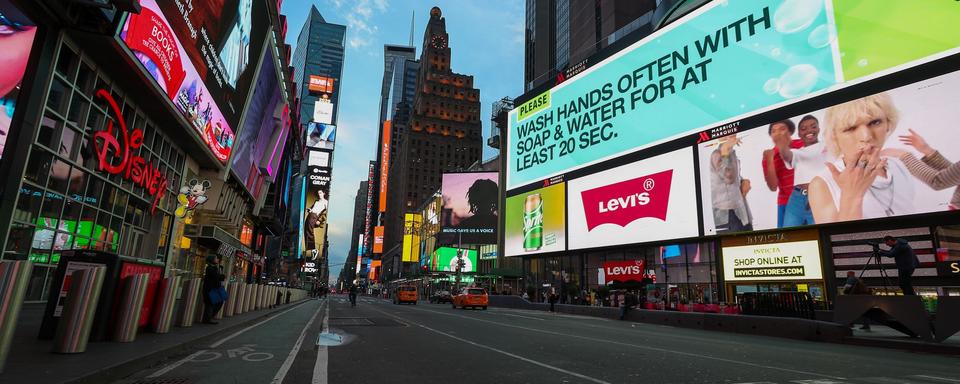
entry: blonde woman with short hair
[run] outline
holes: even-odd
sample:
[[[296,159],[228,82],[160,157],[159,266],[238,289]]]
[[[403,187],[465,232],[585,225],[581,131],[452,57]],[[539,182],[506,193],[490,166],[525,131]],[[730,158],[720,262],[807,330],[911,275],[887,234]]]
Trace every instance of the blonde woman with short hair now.
[[[913,213],[913,181],[906,168],[900,159],[881,157],[881,152],[887,140],[896,129],[900,115],[888,93],[879,93],[828,108],[825,114],[825,145],[835,160],[825,165],[827,169],[813,179],[810,184],[810,204],[816,223],[824,223],[895,216]]]

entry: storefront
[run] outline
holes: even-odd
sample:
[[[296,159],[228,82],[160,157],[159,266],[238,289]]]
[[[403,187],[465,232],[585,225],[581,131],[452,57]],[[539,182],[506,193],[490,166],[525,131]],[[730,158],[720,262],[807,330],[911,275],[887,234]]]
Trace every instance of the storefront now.
[[[788,231],[749,235],[725,237],[721,239],[721,261],[725,291],[731,302],[737,302],[739,295],[752,292],[808,292],[815,303],[826,303],[826,283],[824,276],[818,230],[805,230],[803,231]]]

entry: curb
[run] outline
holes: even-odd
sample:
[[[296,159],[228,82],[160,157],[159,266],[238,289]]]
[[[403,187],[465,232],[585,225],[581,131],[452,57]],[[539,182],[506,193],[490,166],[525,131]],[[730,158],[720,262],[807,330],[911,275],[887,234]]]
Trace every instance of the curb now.
[[[843,339],[842,344],[860,346],[893,349],[931,354],[952,355],[960,355],[960,346],[946,345],[938,343],[931,343],[919,341],[903,340],[884,340],[866,337],[847,337]]]
[[[311,302],[313,298],[308,298],[297,302],[293,302],[288,305],[282,305],[262,314],[201,337],[185,341],[177,345],[155,351],[145,355],[134,357],[128,360],[98,369],[71,380],[63,382],[63,384],[97,384],[118,381],[167,359],[171,356],[188,352],[195,345],[210,342],[220,336],[232,333],[280,312]]]

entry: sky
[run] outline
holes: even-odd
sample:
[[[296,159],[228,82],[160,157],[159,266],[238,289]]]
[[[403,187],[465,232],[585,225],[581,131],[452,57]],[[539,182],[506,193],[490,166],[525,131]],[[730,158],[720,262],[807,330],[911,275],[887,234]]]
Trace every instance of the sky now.
[[[419,58],[426,24],[432,6],[440,7],[446,22],[451,52],[451,67],[454,72],[474,76],[474,86],[480,89],[484,147],[483,159],[495,156],[497,152],[484,144],[489,136],[491,107],[493,102],[505,96],[516,97],[523,92],[523,60],[524,2],[520,0],[439,0],[435,1],[413,0],[285,0],[281,12],[287,16],[288,28],[286,43],[296,49],[296,39],[309,13],[309,7],[315,4],[326,22],[347,25],[346,49],[343,77],[337,84],[341,87],[337,137],[334,155],[330,202],[328,216],[330,224],[328,232],[331,283],[336,281],[354,239],[350,239],[354,204],[359,183],[367,178],[368,162],[376,156],[380,90],[383,73],[383,44],[406,45],[409,41],[411,17],[415,14],[414,43]]]

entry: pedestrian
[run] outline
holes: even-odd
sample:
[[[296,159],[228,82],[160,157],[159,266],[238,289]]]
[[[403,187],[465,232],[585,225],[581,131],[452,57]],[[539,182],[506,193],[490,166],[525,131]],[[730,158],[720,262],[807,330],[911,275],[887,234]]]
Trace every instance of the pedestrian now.
[[[879,255],[887,257],[894,258],[898,271],[898,277],[899,283],[904,295],[916,295],[912,285],[912,276],[915,270],[920,264],[919,260],[912,248],[906,240],[894,238],[893,236],[888,235],[884,237],[884,242],[891,250],[878,250]]]
[[[632,292],[629,291],[624,294],[622,304],[620,308],[621,309],[620,316],[620,320],[625,320],[630,310],[634,308],[638,304],[638,300],[636,295]]]
[[[211,298],[211,293],[219,289],[222,283],[225,279],[220,264],[220,259],[218,255],[208,255],[206,259],[207,264],[203,281],[203,293],[204,309],[202,322],[206,324],[219,324],[213,320],[214,316],[218,313],[223,304],[223,300],[215,301]]]
[[[523,300],[529,300],[529,296],[527,292],[523,292],[522,296],[521,296]]]
[[[275,305],[278,306],[282,304],[283,293],[282,292],[280,289],[278,289],[276,294]]]
[[[349,299],[351,303],[351,307],[356,307],[357,300],[358,290],[357,286],[355,284],[350,286],[349,293]]]
[[[843,290],[844,295],[870,295],[871,293],[869,289],[865,285],[856,275],[854,271],[847,271],[847,278]],[[868,318],[864,317],[861,317],[863,323],[860,329],[868,331],[871,329]],[[850,327],[854,326],[850,323]]]
[[[551,312],[555,312],[555,305],[558,299],[558,295],[551,289],[549,293],[548,292],[549,311]]]

